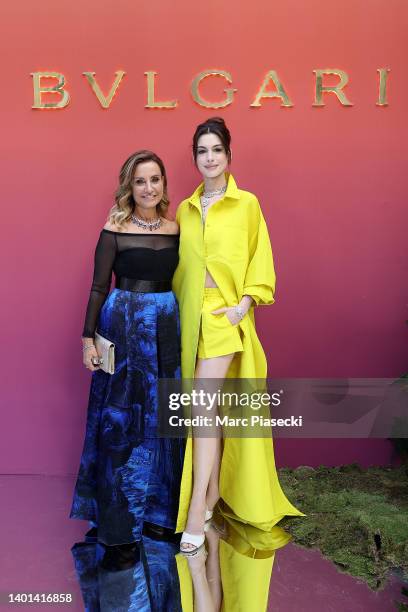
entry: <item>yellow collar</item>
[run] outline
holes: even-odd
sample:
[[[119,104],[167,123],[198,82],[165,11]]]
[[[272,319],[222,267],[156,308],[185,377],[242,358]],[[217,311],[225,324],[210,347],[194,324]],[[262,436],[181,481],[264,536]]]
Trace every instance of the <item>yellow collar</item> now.
[[[227,189],[225,193],[224,198],[240,199],[238,187],[232,175],[227,173]],[[200,209],[201,208],[200,201],[200,197],[203,193],[204,183],[202,182],[197,188],[194,192],[189,199],[189,202],[195,206]]]

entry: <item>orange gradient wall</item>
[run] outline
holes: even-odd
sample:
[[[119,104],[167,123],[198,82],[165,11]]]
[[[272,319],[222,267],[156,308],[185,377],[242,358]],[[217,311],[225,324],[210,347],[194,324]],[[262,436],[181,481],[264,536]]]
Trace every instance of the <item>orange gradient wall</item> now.
[[[86,410],[89,374],[82,366],[80,335],[91,278],[94,245],[112,202],[119,166],[137,148],[151,148],[163,158],[168,170],[173,213],[178,202],[194,189],[199,179],[191,161],[190,142],[195,125],[210,115],[223,115],[233,135],[233,172],[240,187],[257,193],[270,229],[278,276],[276,304],[258,312],[258,328],[268,356],[270,376],[333,377],[397,377],[407,369],[407,196],[407,75],[406,31],[408,4],[403,0],[285,0],[281,2],[230,0],[199,2],[183,0],[149,2],[21,0],[3,5],[1,22],[2,64],[1,110],[2,184],[1,188],[3,281],[1,349],[2,437],[0,471],[18,473],[74,473],[78,462]],[[295,465],[300,463],[383,462],[391,458],[388,441],[304,441],[300,444],[281,440],[277,445],[279,462]],[[213,68],[230,72],[236,91],[232,105],[216,110],[202,108],[191,98],[190,83],[200,71]],[[33,86],[31,72],[52,71],[64,74],[72,102],[62,110],[33,110]],[[343,107],[334,94],[324,94],[325,107],[314,107],[315,69],[340,68],[350,76],[345,91],[353,106]],[[279,99],[264,99],[260,108],[250,107],[268,70],[276,70],[294,106],[283,109]],[[118,69],[127,72],[109,109],[103,110],[82,73],[94,71],[102,90],[107,94]],[[147,109],[146,71],[157,71],[157,99],[179,101],[175,109]],[[388,68],[388,106],[378,106],[378,68]],[[207,82],[201,91],[211,100],[223,99],[225,82],[219,77]]]

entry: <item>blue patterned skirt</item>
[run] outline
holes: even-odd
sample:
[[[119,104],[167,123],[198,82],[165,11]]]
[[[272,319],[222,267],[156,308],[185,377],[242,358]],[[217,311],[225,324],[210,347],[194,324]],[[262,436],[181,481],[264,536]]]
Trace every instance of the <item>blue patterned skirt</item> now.
[[[184,440],[157,438],[158,414],[158,394],[157,383],[159,378],[180,378],[180,334],[178,306],[173,292],[139,293],[115,289],[109,295],[101,310],[98,327],[100,333],[115,343],[115,372],[112,376],[102,371],[93,372],[84,445],[70,517],[93,521],[98,526],[98,540],[108,545],[123,544],[141,540],[144,521],[171,529],[175,528],[184,455]]]

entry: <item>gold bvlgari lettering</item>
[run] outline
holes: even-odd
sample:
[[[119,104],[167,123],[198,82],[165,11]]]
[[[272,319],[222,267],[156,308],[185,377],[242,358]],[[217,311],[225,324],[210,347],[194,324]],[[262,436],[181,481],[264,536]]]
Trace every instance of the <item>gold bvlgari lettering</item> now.
[[[66,82],[64,74],[54,71],[30,72],[33,80],[33,93],[34,97],[32,109],[60,109],[66,107],[70,102],[70,94],[66,88]],[[330,93],[334,94],[343,106],[354,106],[347,97],[344,89],[350,78],[344,70],[327,68],[313,70],[315,77],[315,98],[312,106],[325,106],[323,94]],[[204,98],[200,90],[200,86],[205,79],[214,76],[223,78],[228,84],[232,86],[232,75],[227,71],[215,69],[209,69],[201,72],[195,76],[191,84],[191,94],[194,101],[203,108],[214,109],[222,108],[230,105],[234,100],[237,89],[229,86],[224,88],[225,97],[217,101],[211,101]],[[281,98],[281,107],[294,107],[275,69],[269,70],[266,74],[262,83],[253,101],[249,106],[257,108],[261,107],[265,98]],[[107,95],[103,93],[95,77],[96,73],[88,71],[82,73],[86,78],[103,109],[109,109],[126,72],[121,70],[115,72],[115,79]],[[147,103],[144,108],[176,108],[179,104],[178,100],[155,100],[156,78],[159,74],[154,71],[146,71],[147,83]],[[377,68],[378,78],[378,96],[376,106],[388,106],[387,89],[389,68]],[[322,84],[326,75],[339,77],[337,84]]]
[[[334,93],[337,97],[343,106],[354,106],[347,98],[344,92],[342,91],[348,82],[349,78],[345,71],[337,69],[328,69],[319,69],[313,70],[316,76],[315,100],[312,106],[325,106],[323,99],[323,93]],[[333,86],[323,85],[323,75],[334,75],[340,77],[340,82],[336,85]]]
[[[116,71],[115,74],[115,79],[113,84],[107,96],[104,95],[100,87],[95,78],[95,72],[84,72],[82,73],[86,78],[102,107],[103,108],[109,108],[113,98],[122,80],[126,73],[123,71]]]
[[[65,85],[65,77],[62,73],[48,71],[46,72],[35,72],[31,73],[33,80],[34,103],[32,107],[34,109],[58,109],[66,107],[69,104],[70,98],[68,91],[64,89]],[[54,94],[60,96],[60,99],[55,102],[43,102],[41,96],[46,93]],[[41,79],[57,79],[57,84],[53,86],[48,86],[46,87],[41,85]]]

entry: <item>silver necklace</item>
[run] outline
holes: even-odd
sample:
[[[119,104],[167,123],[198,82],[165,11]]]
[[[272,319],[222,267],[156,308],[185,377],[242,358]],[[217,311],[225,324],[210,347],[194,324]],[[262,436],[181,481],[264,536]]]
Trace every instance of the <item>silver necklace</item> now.
[[[224,185],[223,187],[213,191],[209,192],[204,192],[201,197],[201,202],[203,209],[207,209],[206,208],[209,204],[211,199],[217,196],[222,195],[226,192],[227,188],[227,185]]]
[[[153,221],[146,221],[139,218],[133,214],[131,216],[131,221],[139,227],[146,230],[153,231],[158,229],[162,226],[163,222],[162,218],[160,217]]]

